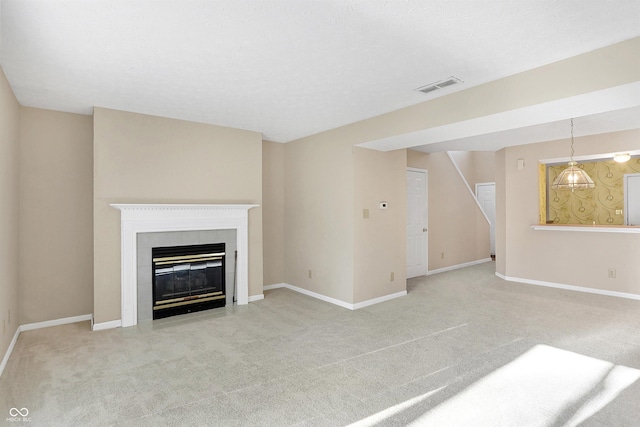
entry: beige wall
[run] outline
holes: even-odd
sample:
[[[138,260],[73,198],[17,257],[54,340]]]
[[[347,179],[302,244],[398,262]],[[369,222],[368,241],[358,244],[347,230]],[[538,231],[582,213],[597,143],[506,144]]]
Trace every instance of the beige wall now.
[[[507,276],[563,284],[630,293],[640,294],[640,240],[636,234],[546,231],[534,231],[529,225],[538,223],[539,205],[538,178],[538,160],[543,159],[566,157],[568,153],[569,141],[563,140],[506,148],[504,152],[504,177],[498,185],[498,194],[504,190],[504,194],[498,196],[498,206],[504,205],[505,215],[503,222],[498,216],[497,227],[498,242],[504,238],[504,243],[497,246],[499,259],[504,250],[508,256],[504,265],[498,264],[498,272]],[[640,130],[629,131],[583,137],[575,140],[576,156],[591,155],[637,149],[640,138]],[[609,267],[617,269],[617,278],[610,280],[607,276]],[[517,161],[520,157],[525,160],[525,170],[517,170]]]
[[[354,303],[361,302],[406,290],[406,150],[383,152],[355,147],[353,152],[354,164],[354,256]],[[388,208],[384,210],[379,209],[379,204],[382,200],[388,202]],[[363,209],[368,209],[368,218],[364,218]],[[395,278],[391,282],[392,271]]]
[[[262,204],[262,139],[259,133],[203,124],[99,108],[94,109],[94,316],[97,323],[120,319],[120,212],[108,205],[111,203],[243,203]],[[257,207],[249,211],[249,296],[262,294],[263,267],[262,262],[262,207]]]
[[[10,87],[2,69],[0,67],[0,269],[2,276],[0,283],[0,360],[2,360],[19,325],[19,259],[18,255],[19,245],[19,137],[19,105]]]
[[[326,133],[285,144],[284,149],[285,174],[284,179],[284,223],[286,228],[284,249],[285,263],[285,282],[348,303],[353,303],[353,259],[354,255],[353,214],[353,161],[351,144],[342,136]],[[309,269],[312,273],[309,279]]]
[[[490,254],[489,233],[489,225],[474,198],[467,188],[463,180],[456,170],[451,160],[445,152],[429,154],[413,150],[407,150],[407,166],[428,170],[428,267],[429,271],[484,259],[489,258]]]
[[[496,271],[504,274],[506,263],[508,258],[508,254],[506,248],[506,234],[509,223],[506,216],[506,183],[505,160],[505,153],[506,149],[501,149],[495,153],[495,171],[496,193],[496,212],[495,239]]]
[[[22,107],[20,114],[20,323],[24,324],[93,313],[93,167],[93,124],[91,116]]]
[[[263,164],[262,175],[263,207],[262,213],[263,219],[263,255],[264,285],[284,283],[284,235],[285,231],[284,224],[284,144],[267,141],[263,141]]]
[[[450,153],[468,183],[471,190],[475,193],[475,185],[479,183],[495,182],[495,153],[491,151],[450,151]]]
[[[475,191],[475,185],[479,183],[495,182],[495,152],[491,151],[474,151],[472,154],[472,161],[474,172],[473,178],[470,184],[473,191]]]
[[[474,185],[473,183],[475,179],[475,168],[473,162],[473,152],[469,151],[449,151],[449,153],[458,167],[463,176],[469,185],[472,191],[475,191]]]

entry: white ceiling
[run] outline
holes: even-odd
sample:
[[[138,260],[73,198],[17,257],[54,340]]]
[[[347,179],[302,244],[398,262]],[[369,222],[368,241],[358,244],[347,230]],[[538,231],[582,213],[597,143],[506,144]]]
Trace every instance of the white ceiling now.
[[[1,0],[1,65],[21,105],[87,114],[96,106],[220,125],[262,132],[265,139],[285,142],[378,115],[602,47],[640,35],[640,0],[365,0],[227,0],[215,1],[173,0]],[[460,77],[465,83],[427,96],[413,89],[452,76]],[[466,148],[489,149],[473,139],[474,135],[466,135]],[[436,142],[444,149],[447,138]],[[448,140],[460,141],[454,132]]]

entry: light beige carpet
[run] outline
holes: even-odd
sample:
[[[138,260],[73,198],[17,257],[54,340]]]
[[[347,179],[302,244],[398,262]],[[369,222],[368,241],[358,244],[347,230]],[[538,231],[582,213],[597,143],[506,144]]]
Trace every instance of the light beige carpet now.
[[[0,421],[10,425],[27,425],[8,420],[11,408],[28,408],[31,426],[48,425],[79,426],[104,425],[156,426],[168,425],[379,426],[563,426],[567,425],[638,426],[640,420],[640,302],[506,282],[494,277],[494,262],[408,281],[408,296],[352,312],[285,289],[266,292],[265,299],[245,306],[165,319],[130,328],[91,332],[88,322],[23,332],[0,380]]]

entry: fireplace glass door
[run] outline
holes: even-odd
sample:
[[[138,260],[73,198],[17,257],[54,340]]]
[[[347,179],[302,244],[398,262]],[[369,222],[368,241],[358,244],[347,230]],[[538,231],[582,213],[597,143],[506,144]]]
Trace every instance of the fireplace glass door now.
[[[152,248],[153,268],[153,319],[216,307],[224,306],[225,300],[225,243],[214,244],[156,248]]]

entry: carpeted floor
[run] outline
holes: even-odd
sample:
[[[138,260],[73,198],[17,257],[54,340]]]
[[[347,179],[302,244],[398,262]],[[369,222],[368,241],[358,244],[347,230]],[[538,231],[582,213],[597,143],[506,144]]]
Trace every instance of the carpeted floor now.
[[[265,293],[265,299],[245,306],[199,313],[144,324],[137,327],[90,332],[88,322],[23,332],[0,380],[0,421],[12,426],[27,424],[10,419],[10,408],[27,408],[30,426],[50,425],[79,426],[102,425],[156,426],[169,425],[300,426],[393,426],[416,425],[441,426],[562,426],[567,425],[638,426],[640,417],[640,302],[506,282],[494,276],[494,262],[408,281],[408,296],[352,312],[282,288]]]

